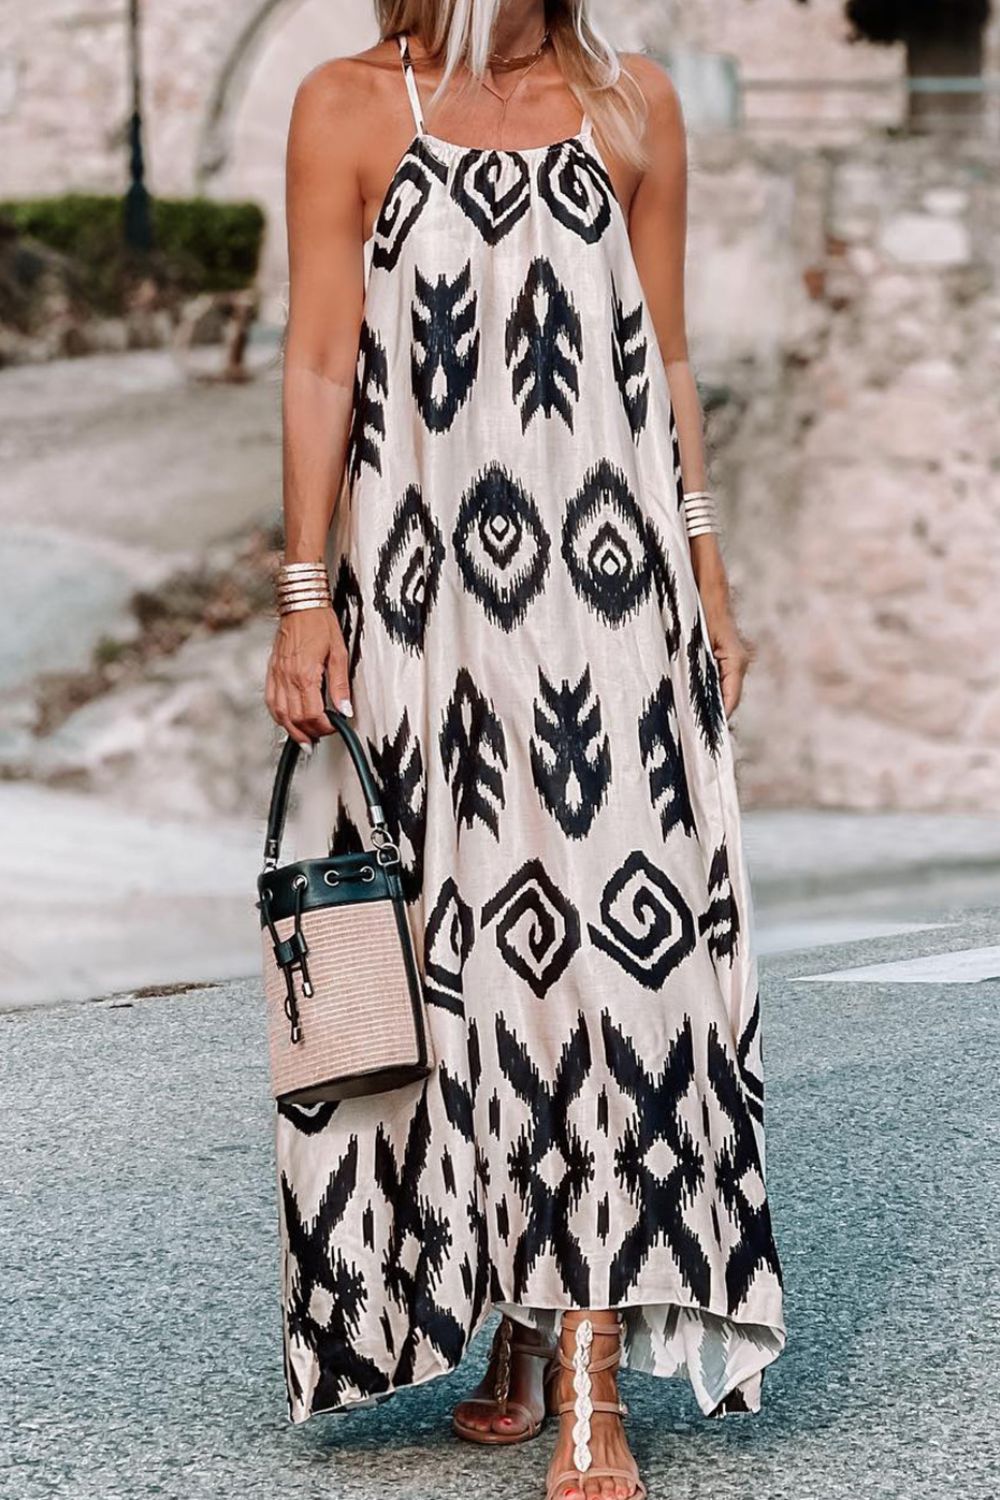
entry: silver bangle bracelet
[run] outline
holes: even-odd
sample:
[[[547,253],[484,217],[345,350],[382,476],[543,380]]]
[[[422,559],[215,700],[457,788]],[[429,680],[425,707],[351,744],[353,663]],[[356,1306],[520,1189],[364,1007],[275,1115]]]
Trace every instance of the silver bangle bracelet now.
[[[332,599],[328,596],[316,596],[315,598],[294,602],[281,602],[278,606],[278,614],[283,615],[318,608],[325,609],[332,608]]]
[[[332,607],[332,602],[328,571],[325,563],[300,562],[282,564],[278,570],[276,580],[276,594],[277,612],[279,616],[311,609]]]
[[[718,533],[720,529],[714,495],[710,491],[699,491],[683,492],[683,506],[686,528],[689,538],[712,533]]]

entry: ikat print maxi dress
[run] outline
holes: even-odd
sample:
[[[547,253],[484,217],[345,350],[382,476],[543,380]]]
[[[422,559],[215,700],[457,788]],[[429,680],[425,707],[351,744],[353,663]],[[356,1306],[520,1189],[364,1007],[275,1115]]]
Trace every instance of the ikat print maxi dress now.
[[[375,1399],[454,1369],[493,1306],[542,1328],[567,1307],[624,1309],[627,1365],[659,1375],[686,1374],[705,1414],[759,1409],[763,1371],[784,1346],[781,1277],[765,1195],[760,1010],[732,751],[680,506],[680,454],[666,376],[618,201],[591,132],[532,150],[470,149],[426,134],[405,40],[399,44],[417,131],[390,184],[371,240],[345,490],[330,536],[329,563],[349,657],[353,706],[403,858],[409,915],[425,979],[436,1067],[427,1081],[371,1098],[280,1111],[277,1124],[286,1384],[292,1420]],[[366,814],[340,742],[324,739],[308,772],[300,819],[315,829],[319,805],[337,851],[363,847]]]

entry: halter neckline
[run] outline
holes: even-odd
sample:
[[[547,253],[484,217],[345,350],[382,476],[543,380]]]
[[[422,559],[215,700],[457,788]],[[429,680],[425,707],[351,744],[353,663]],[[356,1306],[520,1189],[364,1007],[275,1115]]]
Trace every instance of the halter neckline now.
[[[580,130],[574,135],[557,141],[522,148],[482,147],[469,146],[442,138],[427,131],[415,76],[407,32],[402,32],[397,35],[404,78],[417,135],[439,146],[465,152],[514,156],[522,156],[541,153],[560,147],[577,143],[582,144],[589,140],[592,132],[592,121],[589,112],[584,111]]]

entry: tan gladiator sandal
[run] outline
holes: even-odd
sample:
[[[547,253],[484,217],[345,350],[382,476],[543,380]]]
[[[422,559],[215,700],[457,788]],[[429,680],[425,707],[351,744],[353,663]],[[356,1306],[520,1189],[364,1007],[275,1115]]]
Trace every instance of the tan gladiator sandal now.
[[[636,1468],[629,1470],[604,1467],[595,1468],[589,1445],[591,1436],[590,1418],[594,1412],[607,1412],[622,1418],[629,1412],[626,1404],[619,1400],[615,1402],[594,1401],[591,1394],[591,1373],[618,1366],[622,1353],[622,1320],[619,1313],[616,1330],[594,1325],[589,1318],[582,1319],[572,1330],[575,1336],[572,1361],[566,1358],[560,1345],[557,1352],[558,1364],[564,1369],[573,1372],[574,1401],[559,1404],[556,1409],[559,1416],[570,1413],[574,1416],[573,1438],[575,1468],[562,1471],[549,1485],[546,1500],[560,1500],[559,1491],[565,1487],[581,1489],[584,1479],[622,1479],[635,1487],[630,1500],[647,1500],[647,1490]],[[591,1360],[594,1333],[611,1335],[617,1333],[618,1347],[612,1354],[600,1360]]]
[[[465,1397],[458,1405],[477,1405],[494,1408],[497,1415],[516,1414],[522,1416],[526,1424],[525,1429],[511,1434],[498,1433],[491,1428],[483,1430],[466,1426],[453,1414],[452,1427],[457,1435],[468,1441],[486,1445],[512,1445],[528,1441],[539,1435],[551,1410],[549,1399],[549,1382],[557,1367],[554,1359],[555,1351],[551,1346],[531,1345],[515,1341],[513,1321],[503,1315],[495,1337],[491,1357],[496,1356],[493,1395]],[[544,1375],[546,1411],[540,1419],[523,1403],[512,1400],[509,1396],[512,1354],[523,1354],[551,1361]]]

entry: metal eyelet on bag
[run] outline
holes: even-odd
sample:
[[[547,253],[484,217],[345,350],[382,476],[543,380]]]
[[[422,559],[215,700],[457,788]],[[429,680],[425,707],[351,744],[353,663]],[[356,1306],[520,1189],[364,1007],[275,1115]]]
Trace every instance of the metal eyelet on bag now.
[[[330,887],[334,887],[340,885],[340,877],[336,870],[327,870],[324,874],[323,878],[325,883]]]
[[[366,865],[360,870],[361,879],[367,883],[374,881],[375,877],[375,870],[370,865]]]

